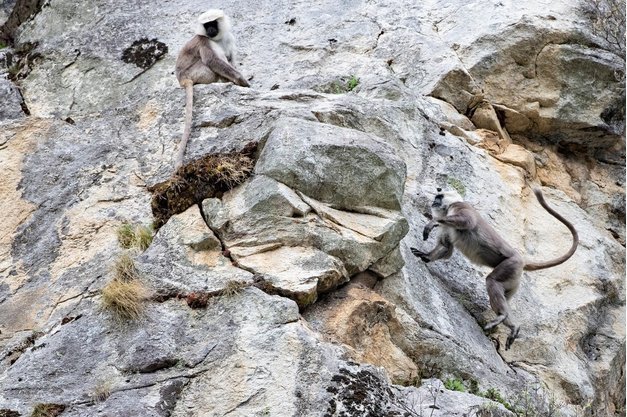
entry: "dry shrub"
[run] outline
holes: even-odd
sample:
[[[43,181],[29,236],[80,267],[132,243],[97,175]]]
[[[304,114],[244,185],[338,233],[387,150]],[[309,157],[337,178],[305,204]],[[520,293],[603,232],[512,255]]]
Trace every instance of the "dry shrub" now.
[[[229,153],[208,155],[193,161],[179,168],[171,179],[147,188],[153,193],[151,207],[155,219],[154,226],[157,229],[167,222],[172,215],[183,212],[193,205],[200,203],[205,199],[219,196],[246,180],[251,175],[255,163],[256,143],[248,143],[243,150]]]
[[[625,0],[582,0],[581,7],[584,13],[591,24],[591,28],[593,33],[604,40],[608,49],[625,59],[625,35],[626,17],[625,12],[626,4]]]
[[[193,309],[206,308],[207,306],[210,295],[207,293],[198,292],[198,293],[194,292],[186,295],[186,301],[189,307]]]

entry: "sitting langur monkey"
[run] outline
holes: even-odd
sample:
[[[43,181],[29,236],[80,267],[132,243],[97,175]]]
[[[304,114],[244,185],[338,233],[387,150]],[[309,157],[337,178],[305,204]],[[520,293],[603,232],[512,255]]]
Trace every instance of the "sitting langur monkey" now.
[[[186,93],[185,116],[185,127],[175,163],[175,169],[179,168],[182,164],[187,142],[190,135],[192,119],[193,95],[193,84],[206,84],[224,81],[230,81],[240,86],[249,87],[249,83],[234,66],[235,50],[235,43],[233,35],[230,31],[231,27],[228,16],[221,10],[211,9],[199,16],[196,35],[184,45],[177,58],[175,73],[180,85],[185,88]]]
[[[484,330],[490,330],[503,322],[511,331],[506,343],[506,351],[511,347],[519,332],[519,326],[514,323],[508,302],[518,288],[522,272],[549,268],[563,263],[573,255],[578,245],[578,234],[573,225],[563,217],[546,204],[540,189],[533,190],[541,206],[566,226],[572,234],[573,239],[572,246],[566,254],[550,261],[536,263],[524,260],[520,253],[507,243],[479,214],[471,205],[463,201],[457,193],[452,191],[443,192],[440,187],[432,205],[433,219],[424,227],[422,239],[426,240],[434,227],[441,227],[437,245],[430,253],[425,253],[415,248],[410,248],[413,254],[426,262],[449,258],[456,247],[473,263],[494,268],[486,278],[487,290],[491,307],[497,315],[496,319],[485,326]]]

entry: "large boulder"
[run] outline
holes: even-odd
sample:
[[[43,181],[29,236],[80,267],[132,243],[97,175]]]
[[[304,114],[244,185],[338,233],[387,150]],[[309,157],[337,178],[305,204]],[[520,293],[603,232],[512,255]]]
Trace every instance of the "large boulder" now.
[[[369,206],[398,210],[403,192],[406,170],[404,162],[380,139],[368,134],[319,123],[289,119],[279,121],[266,143],[256,167],[256,173],[268,176],[310,197],[332,205],[339,209],[356,208],[362,206]]]

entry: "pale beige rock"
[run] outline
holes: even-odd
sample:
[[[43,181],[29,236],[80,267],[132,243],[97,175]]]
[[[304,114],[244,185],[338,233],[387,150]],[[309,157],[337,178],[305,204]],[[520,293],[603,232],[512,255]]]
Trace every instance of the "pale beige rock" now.
[[[501,124],[494,108],[488,101],[482,101],[474,108],[474,112],[471,118],[472,121],[477,128],[491,130],[497,133],[500,137],[499,146],[501,152],[505,150],[508,145],[512,143],[512,141],[506,129]]]
[[[503,115],[504,121],[504,127],[510,134],[522,133],[526,132],[530,129],[532,124],[530,119],[522,113],[515,110],[509,108],[505,106],[493,103],[494,109]]]
[[[418,375],[419,370],[415,364],[395,343],[395,337],[399,337],[402,332],[400,323],[396,317],[394,305],[390,303],[375,292],[369,288],[376,282],[376,278],[369,277],[367,273],[358,275],[346,286],[339,290],[336,296],[327,298],[306,311],[305,318],[313,323],[316,329],[332,340],[348,345],[354,360],[382,367],[387,371],[393,382],[403,384],[412,383]]]
[[[475,130],[475,125],[464,115],[459,113],[455,107],[445,101],[432,97],[428,96],[427,99],[428,101],[438,107],[440,111],[444,114],[445,120],[449,125],[455,126],[464,130]]]
[[[503,162],[518,166],[522,168],[530,174],[532,179],[536,177],[536,169],[535,160],[532,153],[528,151],[520,145],[510,144],[502,153],[496,154],[493,156]]]
[[[252,274],[233,265],[231,260],[222,252],[221,243],[206,224],[197,206],[192,206],[185,212],[172,216],[164,226],[156,234],[150,247],[138,257],[137,266],[157,293],[171,295],[185,295],[191,292],[218,291],[225,288],[231,281],[249,285],[252,281]]]
[[[315,302],[319,293],[323,293],[339,285],[348,281],[349,277],[341,262],[337,259],[321,251],[312,248],[298,247],[281,247],[277,249],[237,258],[238,266],[259,275],[275,289],[295,300],[301,308]]]

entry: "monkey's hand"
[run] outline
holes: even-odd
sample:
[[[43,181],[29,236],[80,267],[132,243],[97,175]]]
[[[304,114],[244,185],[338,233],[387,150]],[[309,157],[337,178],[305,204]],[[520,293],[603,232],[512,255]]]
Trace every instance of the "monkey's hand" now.
[[[439,226],[438,222],[434,220],[430,220],[425,226],[423,230],[423,240],[427,240],[431,232],[434,228]]]
[[[428,258],[428,254],[425,253],[421,251],[416,248],[412,247],[410,247],[410,249],[413,255],[417,257],[421,258],[422,261],[426,263],[430,262],[430,259]]]

